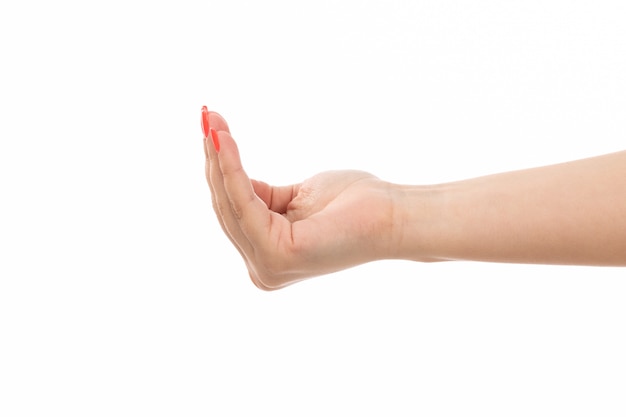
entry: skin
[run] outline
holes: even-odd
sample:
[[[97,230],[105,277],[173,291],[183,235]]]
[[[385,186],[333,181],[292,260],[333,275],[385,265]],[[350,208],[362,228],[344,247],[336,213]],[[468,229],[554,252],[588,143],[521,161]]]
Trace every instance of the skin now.
[[[238,149],[225,120],[218,113],[210,112],[209,120],[219,139],[221,150],[217,153],[211,139],[205,137],[206,176],[211,191],[213,206],[223,230],[244,259],[253,283],[262,290],[275,290],[302,280],[381,259],[403,259],[426,262],[448,260],[610,266],[626,266],[626,151],[548,166],[503,173],[444,184],[421,186],[400,185],[384,181],[366,172],[349,170],[322,172],[298,184],[276,187],[249,178],[242,167]]]

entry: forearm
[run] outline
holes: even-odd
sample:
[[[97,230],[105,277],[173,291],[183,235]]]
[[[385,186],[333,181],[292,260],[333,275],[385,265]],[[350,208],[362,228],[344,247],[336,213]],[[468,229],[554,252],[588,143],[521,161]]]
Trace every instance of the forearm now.
[[[500,262],[594,265],[626,265],[626,151],[607,155],[560,164],[487,176],[458,182],[426,187],[399,187],[402,203],[396,233],[399,258],[418,260],[468,260]]]

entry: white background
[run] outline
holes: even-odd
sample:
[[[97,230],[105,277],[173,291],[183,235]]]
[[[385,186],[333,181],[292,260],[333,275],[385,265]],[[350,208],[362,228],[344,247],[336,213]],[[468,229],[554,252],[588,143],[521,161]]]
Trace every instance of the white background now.
[[[314,1],[227,1],[193,2],[4,2],[0,15],[0,416],[344,416],[348,415],[433,416],[626,415],[626,273],[624,269],[467,263],[423,264],[396,261],[372,263],[270,293],[257,290],[212,213],[205,177],[199,114],[202,104],[221,113],[229,122],[249,175],[276,184],[296,183],[324,169],[361,168],[393,182],[427,184],[580,158],[624,149],[626,130],[626,3],[619,1]]]

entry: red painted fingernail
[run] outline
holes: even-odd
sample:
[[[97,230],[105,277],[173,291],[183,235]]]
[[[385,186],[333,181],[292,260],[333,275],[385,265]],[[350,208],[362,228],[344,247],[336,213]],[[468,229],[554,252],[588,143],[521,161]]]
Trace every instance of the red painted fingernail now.
[[[209,125],[209,114],[208,110],[206,106],[203,106],[201,112],[201,125],[204,136],[204,137],[208,137],[209,133],[210,126]]]
[[[211,128],[210,127],[210,132],[211,136],[216,152],[219,152],[220,148],[220,144],[218,135],[217,131]]]

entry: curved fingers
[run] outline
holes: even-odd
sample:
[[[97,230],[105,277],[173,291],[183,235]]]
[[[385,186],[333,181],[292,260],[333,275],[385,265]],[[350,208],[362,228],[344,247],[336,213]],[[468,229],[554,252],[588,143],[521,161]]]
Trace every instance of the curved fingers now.
[[[207,182],[211,191],[213,209],[217,215],[218,220],[222,229],[230,241],[240,254],[249,272],[250,279],[257,288],[266,291],[274,289],[267,286],[258,278],[258,274],[254,272],[253,260],[248,257],[247,252],[253,252],[251,245],[235,221],[229,220],[231,216],[224,188],[216,152],[213,148],[212,144],[208,143],[209,139],[204,139],[205,154],[207,154],[206,167]]]
[[[293,282],[290,267],[294,261],[292,225],[285,217],[273,210],[277,208],[286,207],[298,186],[272,187],[267,185],[261,186],[261,193],[266,193],[266,199],[261,198],[257,193],[260,182],[250,180],[242,166],[236,143],[228,132],[223,131],[218,133],[220,142],[219,163],[225,192],[229,200],[231,212],[229,221],[235,222],[249,243],[251,250],[244,249],[250,261],[249,266],[250,276],[257,287],[266,290],[279,289]],[[226,227],[232,228],[227,221]]]
[[[230,212],[226,219],[228,227],[238,227],[243,233],[251,245],[253,250],[255,246],[262,245],[268,236],[271,222],[270,213],[267,206],[256,194],[250,180],[242,166],[237,146],[230,134],[226,131],[219,131],[218,135],[220,143],[220,151],[218,157],[221,178],[225,194],[229,204]]]
[[[217,132],[221,149],[218,153],[210,140],[205,138],[206,174],[212,196],[213,207],[223,230],[244,259],[251,279],[258,288],[266,291],[281,288],[289,284],[274,276],[273,271],[277,265],[283,265],[284,257],[279,243],[282,238],[289,235],[290,225],[288,221],[276,213],[284,213],[290,201],[297,193],[299,185],[280,187],[273,187],[259,181],[250,180],[242,166],[237,146],[230,133],[226,121],[217,113],[209,112],[210,126]]]
[[[219,170],[219,164],[215,150],[211,149],[212,145],[208,143],[208,138],[203,139],[206,158],[205,165],[205,174],[211,193],[211,197],[213,209],[217,216],[219,222],[222,229],[233,245],[237,249],[247,265],[249,265],[249,261],[239,241],[242,238],[236,239],[242,233],[235,230],[230,231],[226,224],[225,219],[226,214],[223,208],[224,204],[219,200],[224,200],[221,196],[225,194],[221,182]]]

